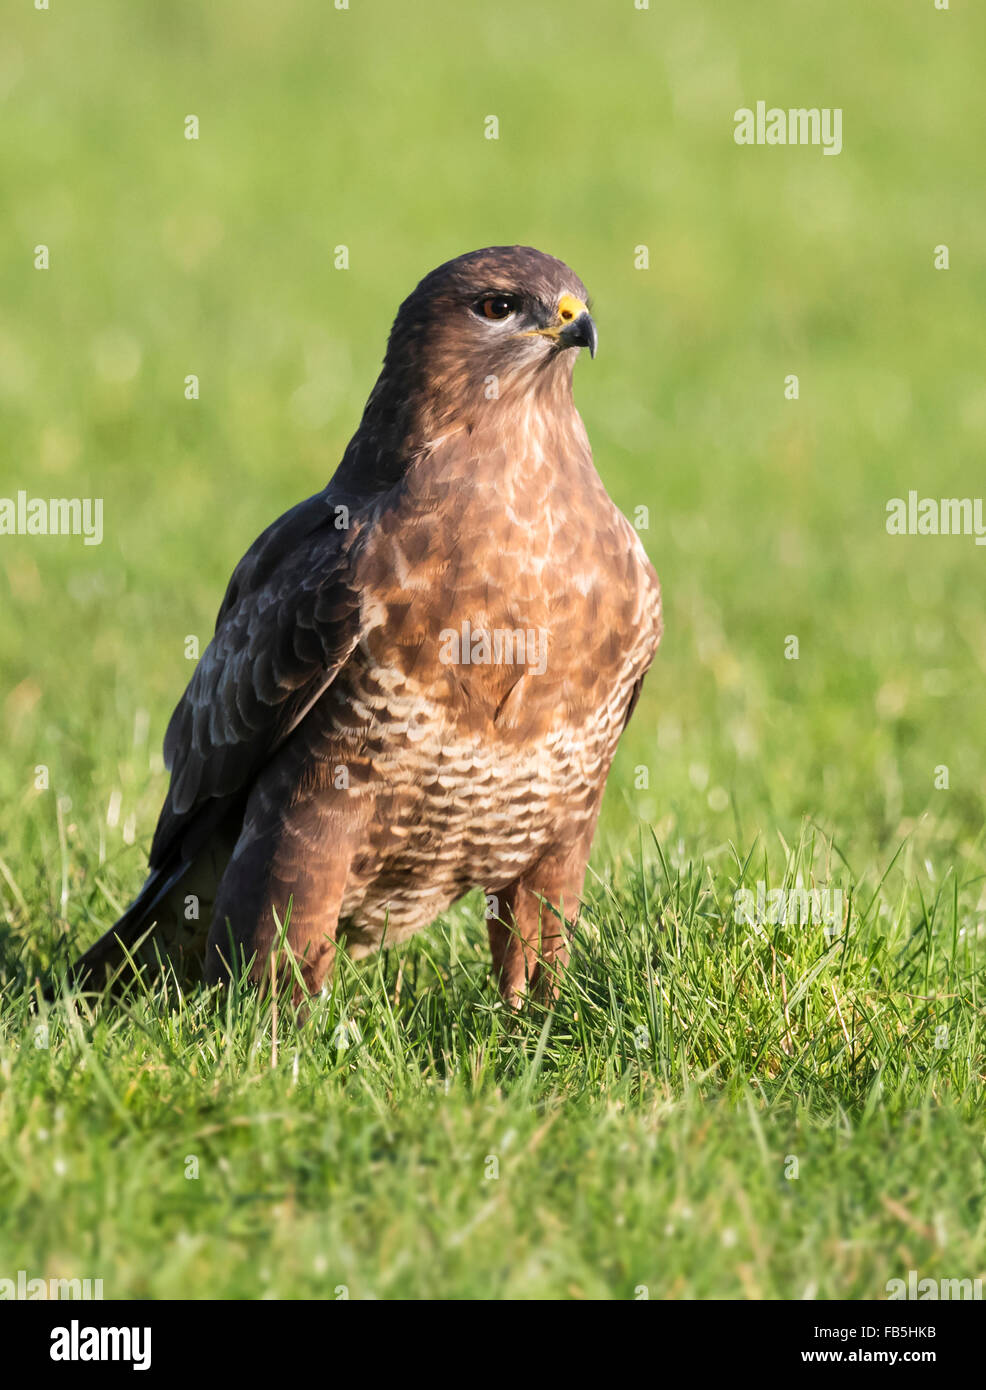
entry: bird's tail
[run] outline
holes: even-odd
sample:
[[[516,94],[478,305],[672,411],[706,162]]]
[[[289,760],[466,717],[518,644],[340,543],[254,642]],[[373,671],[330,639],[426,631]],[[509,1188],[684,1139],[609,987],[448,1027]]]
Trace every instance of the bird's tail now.
[[[152,868],[138,896],[117,922],[74,962],[69,973],[77,987],[101,990],[110,982],[124,982],[134,976],[128,962],[154,972],[164,963],[171,964],[182,984],[193,984],[203,977],[214,902],[235,841],[235,825],[221,822],[218,810],[198,827],[198,834],[188,835],[161,863]]]
[[[73,963],[69,976],[79,988],[101,988],[125,966],[129,958],[139,963],[140,956],[152,960],[157,953],[163,958],[172,956],[168,941],[159,936],[157,940],[158,952],[154,950],[158,909],[174,888],[180,883],[191,866],[186,861],[152,870],[136,899],[111,928]]]

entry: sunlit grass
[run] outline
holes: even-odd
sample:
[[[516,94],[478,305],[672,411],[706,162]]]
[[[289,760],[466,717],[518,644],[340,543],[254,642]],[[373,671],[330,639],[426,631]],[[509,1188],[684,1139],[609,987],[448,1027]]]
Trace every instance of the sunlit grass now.
[[[929,495],[982,495],[986,192],[981,175],[983,13],[970,6],[719,6],[547,5],[353,0],[348,12],[309,0],[202,5],[106,1],[9,15],[1,54],[0,493],[104,498],[105,541],[0,536],[0,1272],[103,1277],[109,1295],[568,1296],[882,1297],[889,1277],[982,1276],[985,646],[982,552],[969,538],[887,536],[885,503],[914,487]],[[171,980],[111,1005],[70,997],[45,1006],[38,985],[110,924],[139,887],[166,780],[159,751],[166,719],[192,671],[187,638],[206,643],[231,567],[267,522],[331,475],[371,388],[393,312],[419,276],[449,255],[503,241],[527,241],[570,261],[592,291],[601,353],[576,369],[576,394],[606,486],[640,530],[665,586],[666,637],[611,774],[574,964],[555,1012],[504,1013],[491,980],[480,904],[470,899],[408,945],[339,975],[303,1025],[251,993],[182,995]],[[732,112],[760,100],[844,107],[844,152],[736,147]],[[736,891],[798,885],[843,891],[839,926],[738,923]],[[37,244],[50,246],[51,270],[32,268]],[[500,141],[482,138],[488,113],[500,116]],[[187,113],[200,116],[200,140],[183,139]],[[950,245],[951,269],[933,269],[938,244]]]

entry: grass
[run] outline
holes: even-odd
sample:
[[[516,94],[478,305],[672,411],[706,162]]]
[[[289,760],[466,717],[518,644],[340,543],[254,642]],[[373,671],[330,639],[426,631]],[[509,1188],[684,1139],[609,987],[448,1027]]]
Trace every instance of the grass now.
[[[982,1277],[986,730],[981,551],[969,538],[887,536],[884,507],[891,496],[980,496],[986,410],[980,346],[986,299],[981,162],[983,16],[969,7],[761,3],[728,16],[713,7],[423,3],[140,5],[107,0],[83,14],[62,7],[13,15],[0,65],[0,195],[6,232],[0,256],[0,492],[104,498],[105,542],[0,536],[0,1276],[102,1277],[107,1296],[608,1297],[882,1298],[891,1277]],[[576,958],[555,1011],[503,1012],[490,979],[481,901],[471,897],[407,946],[340,972],[303,1027],[253,995],[140,991],[113,1007],[72,997],[40,1004],[37,982],[104,930],[137,889],[165,781],[159,750],[167,717],[191,672],[186,639],[206,641],[231,566],[264,524],[331,474],[370,388],[394,308],[425,269],[469,247],[519,239],[565,257],[592,289],[602,351],[576,371],[576,394],[607,486],[629,516],[648,508],[642,537],[665,583],[666,637],[611,775]],[[758,101],[844,107],[844,152],[735,147],[732,111]],[[843,890],[836,927],[737,922],[735,892],[796,884]],[[199,142],[182,138],[187,112],[201,116]],[[500,141],[482,139],[487,113],[500,115]],[[39,242],[52,250],[48,273],[31,265]],[[350,246],[350,271],[333,269],[337,244]],[[938,244],[950,245],[951,270],[933,269]]]
[[[962,927],[962,895],[954,881],[924,905],[890,897],[884,886],[861,882],[845,928],[737,927],[732,921],[732,889],[761,869],[727,855],[714,878],[703,865],[671,863],[653,842],[593,891],[576,964],[555,1010],[509,1014],[495,1001],[473,911],[458,910],[424,940],[383,954],[369,967],[344,966],[303,1027],[251,991],[183,997],[171,982],[108,1008],[77,1000],[34,1012],[28,989],[14,992],[3,1014],[7,1209],[3,1254],[12,1267],[102,1276],[108,1289],[131,1296],[324,1297],[556,1297],[879,1297],[901,1268],[932,1277],[979,1268],[986,1226],[983,1208],[981,943]],[[808,834],[790,857],[794,871],[810,872],[813,845]]]

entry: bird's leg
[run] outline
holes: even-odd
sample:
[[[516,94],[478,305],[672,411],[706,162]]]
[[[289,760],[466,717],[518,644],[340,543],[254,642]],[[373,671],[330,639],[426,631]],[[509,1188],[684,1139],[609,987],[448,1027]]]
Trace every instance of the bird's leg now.
[[[317,904],[319,911],[311,912],[311,905],[290,892],[271,897],[259,918],[243,922],[228,915],[213,918],[206,979],[211,983],[229,979],[230,974],[251,962],[250,979],[264,990],[276,985],[278,992],[290,989],[296,1005],[304,1001],[305,996],[318,994],[333,968],[336,949],[336,936],[341,895],[333,900]]]
[[[210,983],[228,979],[231,971],[252,960],[251,979],[266,988],[275,980],[291,986],[296,1001],[320,991],[334,964],[339,916],[347,882],[351,852],[343,836],[338,837],[327,854],[324,845],[310,846],[304,836],[283,834],[271,844],[259,845],[256,854],[234,854],[221,884],[210,933],[206,977]],[[305,988],[297,985],[299,972]]]
[[[488,928],[493,964],[502,998],[514,1007],[519,1004],[527,993],[548,1001],[557,998],[560,975],[568,961],[570,940],[577,919],[589,845],[582,842],[562,854],[547,854],[502,891],[488,896]]]

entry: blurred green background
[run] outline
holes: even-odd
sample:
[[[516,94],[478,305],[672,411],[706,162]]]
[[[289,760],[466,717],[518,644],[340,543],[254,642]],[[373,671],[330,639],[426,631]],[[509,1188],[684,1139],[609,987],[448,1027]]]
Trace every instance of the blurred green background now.
[[[887,536],[889,497],[983,495],[986,433],[986,183],[984,176],[986,13],[967,0],[871,0],[864,5],[765,0],[743,5],[507,0],[353,0],[345,11],[325,0],[101,1],[37,12],[27,0],[5,12],[0,62],[0,494],[104,498],[104,540],[0,536],[0,898],[7,936],[30,961],[52,940],[92,941],[138,887],[166,781],[159,750],[168,717],[192,671],[184,640],[207,641],[232,566],[268,521],[328,480],[360,418],[399,301],[438,262],[482,245],[525,242],[567,260],[591,289],[601,347],[576,369],[575,392],[608,490],[628,515],[649,509],[643,539],[665,586],[665,638],[613,771],[592,864],[606,878],[634,858],[641,828],[653,827],[672,867],[690,861],[728,896],[729,844],[766,853],[780,876],[806,821],[820,829],[819,882],[876,883],[903,841],[880,910],[908,932],[912,905],[947,888],[966,947],[984,934],[983,810],[986,787],[986,552],[969,538]],[[733,112],[756,104],[843,109],[843,149],[736,146]],[[817,1222],[820,1270],[857,1220],[833,1177],[830,1217]],[[880,1228],[885,1138],[874,1139],[867,1220]],[[23,1092],[24,1112],[48,1126],[47,1080]],[[755,1161],[760,1134],[740,1142],[734,1176]],[[708,1289],[735,1292],[712,1250]],[[862,999],[872,974],[863,945],[856,982]],[[875,1287],[840,1272],[829,1291]],[[972,1038],[982,1008],[956,1005]],[[696,1020],[712,989],[695,973]],[[24,1188],[25,1241],[38,1194]],[[964,1141],[979,1153],[980,1128],[965,1119]],[[50,270],[33,268],[36,245],[50,247]],[[752,1031],[732,995],[735,1036]],[[902,1095],[915,1079],[901,1042]],[[934,249],[947,244],[951,268],[935,270]],[[36,766],[50,768],[50,790],[35,790]],[[200,399],[184,399],[187,375],[200,378]],[[499,140],[483,138],[486,116],[498,117]],[[784,399],[788,375],[799,376],[799,400]],[[186,116],[199,119],[199,140],[184,138]],[[335,269],[336,246],[348,247],[349,269]],[[849,1088],[864,1088],[852,1049]],[[726,1171],[709,1160],[709,1193]],[[954,1164],[957,1212],[967,1188]],[[841,1048],[839,998],[829,1023]],[[467,928],[483,952],[478,914]],[[701,1124],[688,1162],[706,1145]]]
[[[106,4],[8,12],[0,64],[3,237],[0,335],[1,493],[103,497],[105,543],[12,536],[0,539],[2,839],[37,867],[55,830],[54,802],[33,792],[34,766],[49,765],[54,792],[71,798],[82,863],[101,834],[112,854],[126,824],[145,842],[165,788],[158,752],[167,717],[191,672],[184,636],[208,637],[232,565],[267,521],[327,480],[359,418],[397,305],[421,275],[445,258],[484,244],[526,242],[568,260],[591,288],[602,341],[598,359],[579,365],[575,390],[604,480],[623,509],[650,508],[644,540],[666,588],[666,636],[608,795],[604,853],[638,817],[693,839],[741,837],[811,816],[857,853],[887,844],[926,810],[949,842],[979,831],[984,794],[985,554],[967,538],[887,537],[885,501],[908,492],[975,497],[983,489],[986,186],[982,177],[984,13],[971,5],[762,3],[736,8],[655,3],[478,4],[353,0],[349,9],[292,0],[280,4]],[[844,148],[736,146],[733,112],[756,103],[844,108]],[[123,794],[118,827],[98,825],[115,789]],[[933,769],[948,764],[951,792],[934,791]],[[948,244],[952,268],[935,271],[933,248]],[[33,248],[50,246],[50,270],[33,269]],[[137,849],[125,860],[128,883],[142,877]],[[800,660],[784,660],[786,635],[799,636]],[[634,790],[632,768],[647,765],[650,788]],[[800,400],[785,400],[784,378],[799,375]],[[200,400],[184,399],[184,378],[200,377]],[[186,115],[199,117],[200,139],[184,139]],[[333,268],[338,244],[349,247],[349,271]],[[499,117],[499,140],[484,139],[486,115]],[[639,245],[649,248],[649,270],[634,269]]]

